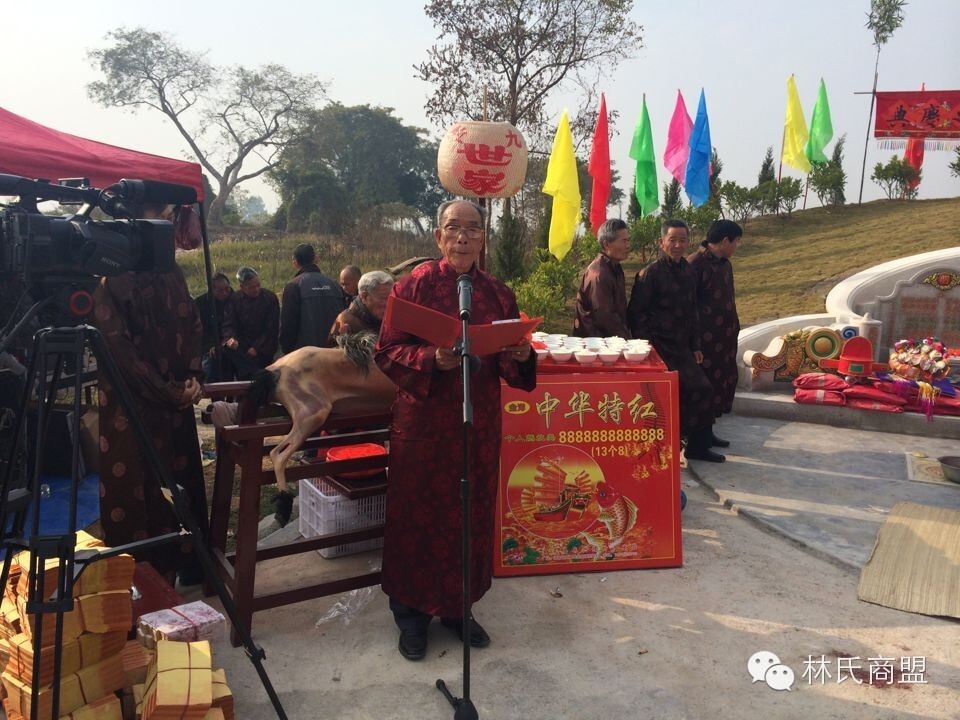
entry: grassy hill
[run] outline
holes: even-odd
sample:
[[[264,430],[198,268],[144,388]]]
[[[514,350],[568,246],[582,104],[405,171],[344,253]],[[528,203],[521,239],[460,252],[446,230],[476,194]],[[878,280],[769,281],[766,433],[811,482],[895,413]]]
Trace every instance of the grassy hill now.
[[[744,326],[780,317],[824,311],[824,298],[837,282],[863,269],[887,261],[923,252],[960,245],[960,198],[942,200],[880,201],[834,208],[819,208],[794,212],[791,217],[769,216],[748,220],[744,226],[744,238],[733,261],[735,273],[738,312]],[[642,266],[638,258],[624,263],[629,287],[635,272]],[[703,238],[691,239],[691,247]]]
[[[743,241],[734,259],[738,308],[743,326],[775,318],[798,314],[823,312],[825,295],[839,281],[867,267],[917,253],[960,245],[960,198],[941,200],[903,201],[879,201],[836,208],[819,208],[794,212],[791,217],[767,216],[746,221]],[[436,254],[436,248],[431,235],[420,240],[387,231],[342,238],[285,234],[259,229],[213,232],[212,254],[215,267],[232,277],[240,265],[252,265],[260,271],[264,286],[279,292],[293,272],[290,262],[293,248],[300,242],[310,242],[316,246],[320,268],[335,275],[344,264],[356,263],[365,271],[386,267],[413,256]],[[203,292],[203,258],[198,250],[178,256],[193,294]],[[625,264],[629,294],[633,276],[642,265],[639,257],[631,257]],[[701,238],[691,239],[691,252]],[[563,321],[564,332],[570,321]]]

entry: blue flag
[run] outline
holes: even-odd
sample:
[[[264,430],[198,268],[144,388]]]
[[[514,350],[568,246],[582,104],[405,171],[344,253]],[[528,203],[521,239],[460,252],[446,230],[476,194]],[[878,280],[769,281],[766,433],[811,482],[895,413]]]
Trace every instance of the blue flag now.
[[[692,204],[697,207],[702,205],[708,200],[710,192],[710,166],[712,147],[704,91],[701,90],[698,109],[694,125],[689,140],[689,154],[687,162],[684,187],[687,194]]]

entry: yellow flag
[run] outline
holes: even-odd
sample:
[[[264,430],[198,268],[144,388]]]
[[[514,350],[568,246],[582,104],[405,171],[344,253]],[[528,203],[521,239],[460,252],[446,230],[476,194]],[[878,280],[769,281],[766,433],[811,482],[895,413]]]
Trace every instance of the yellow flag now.
[[[581,209],[581,199],[573,140],[566,111],[563,111],[558,127],[549,160],[543,192],[554,197],[548,246],[551,253],[558,259],[562,259],[571,248],[580,219]]]
[[[806,156],[805,148],[809,135],[793,75],[787,81],[787,102],[782,153],[781,159],[783,163],[808,174],[811,168],[809,160]]]

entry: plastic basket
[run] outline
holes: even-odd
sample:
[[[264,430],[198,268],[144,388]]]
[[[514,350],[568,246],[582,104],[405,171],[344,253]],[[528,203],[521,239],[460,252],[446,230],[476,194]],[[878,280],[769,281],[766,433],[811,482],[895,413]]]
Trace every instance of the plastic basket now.
[[[299,484],[299,531],[304,538],[362,529],[382,524],[385,518],[386,495],[382,494],[353,500],[348,498],[322,479],[300,479]],[[319,553],[326,558],[330,558],[382,548],[384,539],[376,538],[348,544],[319,549]]]

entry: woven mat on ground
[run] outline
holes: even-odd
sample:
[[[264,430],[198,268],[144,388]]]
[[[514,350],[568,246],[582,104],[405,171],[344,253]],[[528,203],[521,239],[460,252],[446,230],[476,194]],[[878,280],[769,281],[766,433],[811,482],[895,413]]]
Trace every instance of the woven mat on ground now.
[[[901,610],[936,616],[960,617],[960,542],[960,511],[904,502],[894,506],[879,532],[872,555],[861,573],[858,589],[858,599]]]
[[[914,481],[941,484],[955,485],[960,491],[960,485],[953,483],[945,478],[940,463],[938,459],[934,457],[918,457],[915,453],[905,452],[908,479]]]

